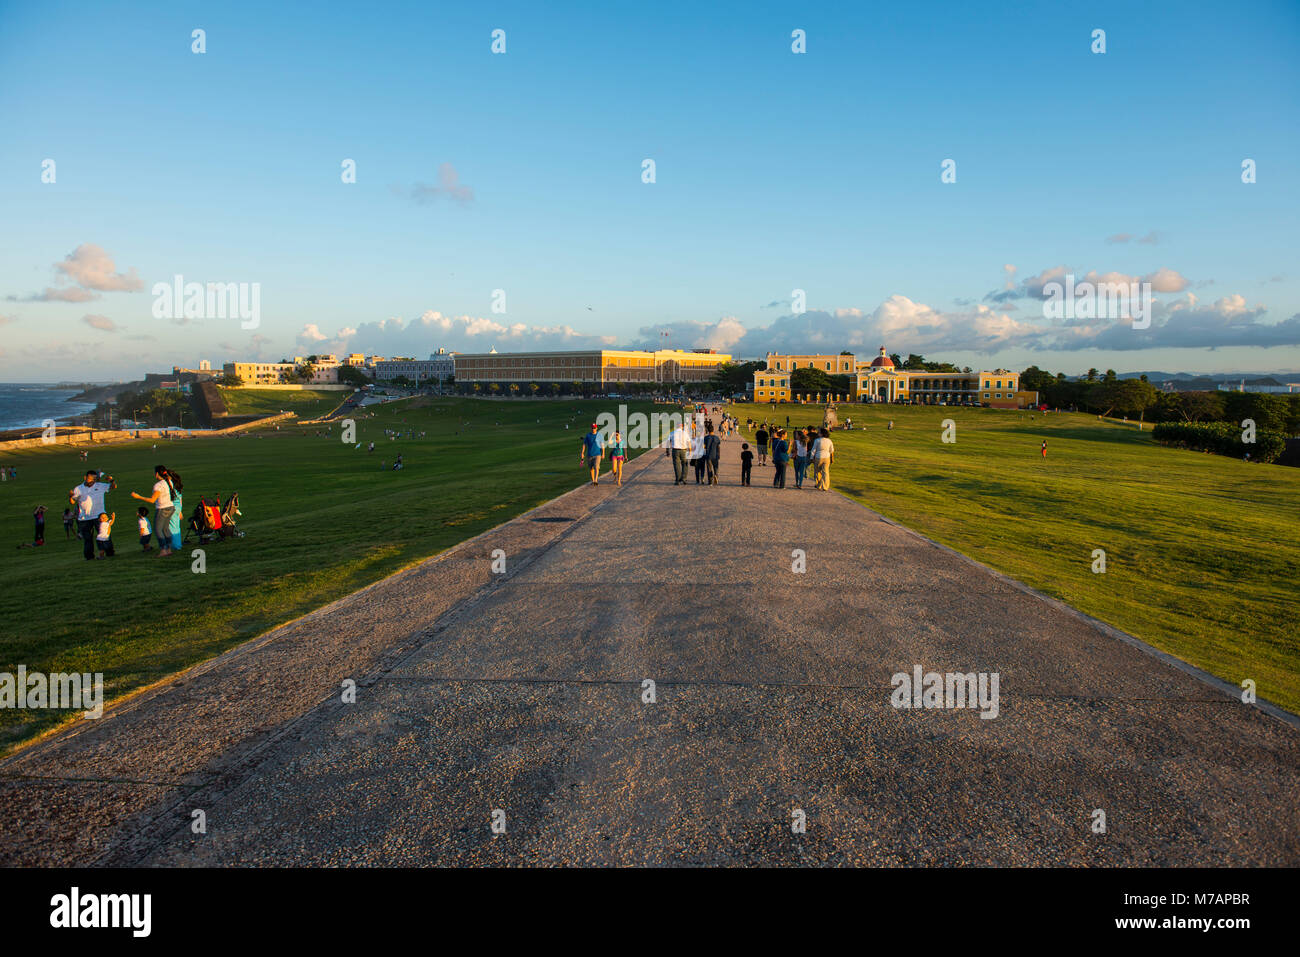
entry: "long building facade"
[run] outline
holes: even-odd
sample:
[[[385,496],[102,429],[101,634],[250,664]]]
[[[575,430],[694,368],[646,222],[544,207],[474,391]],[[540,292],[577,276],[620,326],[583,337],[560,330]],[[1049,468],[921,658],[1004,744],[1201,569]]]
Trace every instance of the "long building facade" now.
[[[958,404],[973,403],[994,408],[1023,408],[1036,402],[1036,394],[1019,391],[1018,374],[1004,369],[974,372],[935,372],[897,368],[883,345],[878,354],[869,362],[850,354],[816,354],[798,355],[769,353],[766,358],[767,370],[754,373],[754,396],[756,401],[790,401],[793,395],[789,375],[798,369],[814,368],[832,375],[849,375],[852,401],[923,404]]]
[[[574,382],[604,386],[626,383],[696,383],[708,380],[720,365],[731,360],[730,355],[709,351],[662,350],[656,351],[620,350],[583,350],[577,351],[459,354],[455,358],[456,382]]]

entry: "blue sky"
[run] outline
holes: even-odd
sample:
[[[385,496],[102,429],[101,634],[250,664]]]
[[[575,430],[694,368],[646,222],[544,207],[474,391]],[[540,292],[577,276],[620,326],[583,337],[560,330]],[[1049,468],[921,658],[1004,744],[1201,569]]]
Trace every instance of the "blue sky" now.
[[[179,364],[345,350],[423,356],[439,346],[460,350],[655,344],[666,329],[674,346],[712,346],[749,356],[774,348],[915,352],[981,367],[1300,371],[1300,268],[1295,257],[1300,194],[1300,3],[1081,3],[832,5],[564,4],[431,5],[83,4],[0,5],[0,381],[131,377]],[[1157,289],[1152,328],[1044,319],[1041,282],[1066,272],[1152,279]],[[154,318],[152,285],[179,274],[187,280],[259,283],[260,327],[245,331],[237,320]],[[491,54],[491,30],[506,30],[506,54]],[[1258,182],[1241,183],[1242,159],[1256,160]],[[805,290],[808,313],[792,313],[791,290]],[[341,183],[341,162],[356,160],[357,183]],[[957,182],[940,182],[942,160],[956,160]],[[807,53],[791,52],[793,29],[807,31]],[[191,53],[193,29],[206,30],[206,54]],[[1106,53],[1091,53],[1093,29],[1106,30]],[[56,160],[56,182],[42,183],[42,160]],[[642,183],[643,159],[656,161],[656,183]],[[492,312],[495,289],[505,290],[505,313]]]

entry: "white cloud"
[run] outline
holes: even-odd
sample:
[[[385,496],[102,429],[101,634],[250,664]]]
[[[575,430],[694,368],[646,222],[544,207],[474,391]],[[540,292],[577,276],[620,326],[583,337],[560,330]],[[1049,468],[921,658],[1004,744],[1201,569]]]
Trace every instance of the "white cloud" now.
[[[133,267],[127,274],[118,273],[112,258],[102,247],[91,243],[82,243],[60,263],[55,264],[56,270],[81,287],[101,291],[137,291],[143,288],[143,283]]]
[[[82,322],[95,329],[107,332],[116,332],[118,327],[112,320],[105,316],[96,314],[87,314],[82,317]]]

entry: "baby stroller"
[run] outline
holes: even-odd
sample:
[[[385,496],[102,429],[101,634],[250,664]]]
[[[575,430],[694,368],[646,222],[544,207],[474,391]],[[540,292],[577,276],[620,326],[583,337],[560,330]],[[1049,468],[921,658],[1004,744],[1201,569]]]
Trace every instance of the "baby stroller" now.
[[[222,540],[233,537],[244,537],[244,533],[236,527],[236,516],[241,516],[238,493],[232,493],[223,506],[219,495],[209,499],[203,496],[191,515],[186,542],[192,534],[197,536],[200,545],[216,539]]]

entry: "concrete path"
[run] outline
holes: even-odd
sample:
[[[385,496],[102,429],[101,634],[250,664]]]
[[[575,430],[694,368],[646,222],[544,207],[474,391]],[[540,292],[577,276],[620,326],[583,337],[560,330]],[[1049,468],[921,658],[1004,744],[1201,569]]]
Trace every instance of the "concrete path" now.
[[[674,487],[668,459],[654,452],[632,463],[624,489],[583,487],[457,548],[267,635],[0,765],[0,862],[139,864],[859,864],[1300,865],[1300,732],[1087,621],[831,492],[770,488],[771,469],[755,469],[753,488],[738,487],[738,439],[724,444],[723,485]],[[892,674],[924,671],[998,674],[998,717],[960,708],[897,709],[890,704]],[[340,701],[340,683],[358,681],[356,704]],[[506,575],[492,574],[491,553],[505,551]],[[205,812],[207,833],[192,833],[193,811]],[[793,551],[806,555],[806,572],[792,572]]]

